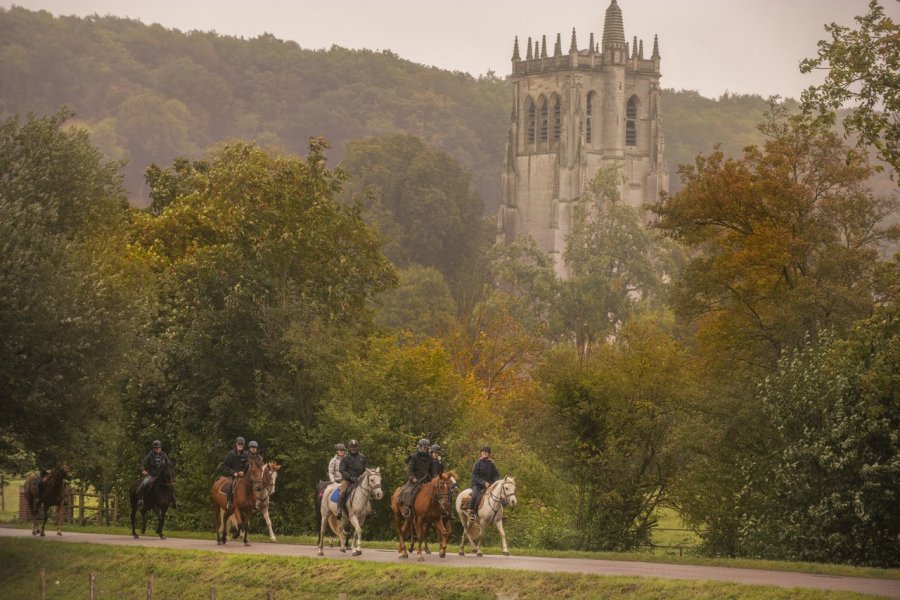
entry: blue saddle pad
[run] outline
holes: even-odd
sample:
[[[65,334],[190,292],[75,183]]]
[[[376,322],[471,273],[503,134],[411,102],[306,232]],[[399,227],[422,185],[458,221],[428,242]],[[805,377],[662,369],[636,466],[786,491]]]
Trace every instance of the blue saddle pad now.
[[[339,486],[334,489],[334,490],[330,496],[331,501],[336,502],[338,501],[340,494],[340,488]]]

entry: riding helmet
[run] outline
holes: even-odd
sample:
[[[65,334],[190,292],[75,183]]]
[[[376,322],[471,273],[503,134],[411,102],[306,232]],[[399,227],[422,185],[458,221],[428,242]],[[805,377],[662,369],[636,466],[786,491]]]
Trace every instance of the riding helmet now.
[[[157,440],[155,440],[154,442],[153,440],[152,447],[155,448],[161,448],[162,446],[161,441]]]
[[[346,451],[346,448],[344,444],[343,443],[339,443],[335,445],[335,451]]]
[[[248,447],[251,448],[258,448],[259,444],[255,441],[250,441]]]
[[[241,444],[241,445],[245,444],[245,440],[244,438],[239,436],[239,437],[236,438],[235,443],[236,445]]]
[[[490,446],[485,445],[481,447],[481,451],[483,452],[487,452],[489,454],[491,453],[491,449]]]
[[[442,450],[440,446],[436,444],[435,444],[431,446],[431,452],[441,454]]]
[[[351,449],[357,449],[359,448],[359,444],[357,440],[353,439],[349,441],[348,446]]]
[[[432,445],[431,444],[429,440],[425,438],[421,438],[423,439],[420,439],[417,445],[419,447],[424,447],[428,448]]]

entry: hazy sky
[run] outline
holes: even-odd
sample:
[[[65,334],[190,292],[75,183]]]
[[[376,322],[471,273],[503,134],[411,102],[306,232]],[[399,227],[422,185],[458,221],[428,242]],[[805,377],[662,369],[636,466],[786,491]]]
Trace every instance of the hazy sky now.
[[[267,32],[310,49],[327,48],[334,44],[350,48],[388,49],[413,62],[479,75],[491,70],[502,76],[509,73],[514,35],[524,45],[525,38],[547,35],[550,49],[558,32],[562,34],[564,51],[568,49],[572,27],[577,29],[579,48],[586,48],[589,34],[594,31],[599,42],[609,0],[563,0],[535,2],[530,0],[66,0],[18,0],[13,3],[31,9],[45,9],[56,15],[116,15],[183,30],[199,30],[251,37]],[[816,55],[816,42],[827,36],[823,25],[833,22],[856,27],[852,17],[867,13],[868,0],[617,0],[623,14],[626,38],[630,42],[635,35],[644,40],[646,56],[650,53],[654,34],[659,34],[663,88],[693,89],[710,98],[726,92],[798,97],[802,89],[819,81],[815,76],[799,74],[798,61]],[[900,20],[899,0],[880,1],[894,21]],[[9,7],[11,2],[0,0],[0,6]]]

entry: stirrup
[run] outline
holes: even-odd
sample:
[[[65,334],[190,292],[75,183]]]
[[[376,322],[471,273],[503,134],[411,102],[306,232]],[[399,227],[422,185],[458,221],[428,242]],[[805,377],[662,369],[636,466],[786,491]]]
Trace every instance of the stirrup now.
[[[233,509],[233,505],[231,501],[229,500],[226,505],[226,510],[230,510]]]

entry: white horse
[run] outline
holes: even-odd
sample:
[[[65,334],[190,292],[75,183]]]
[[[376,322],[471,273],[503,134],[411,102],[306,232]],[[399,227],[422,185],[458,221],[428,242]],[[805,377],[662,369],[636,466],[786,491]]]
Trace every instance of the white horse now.
[[[324,536],[327,525],[332,531],[338,538],[340,551],[344,552],[348,549],[344,526],[349,522],[355,529],[351,544],[353,550],[352,555],[357,556],[361,554],[361,537],[362,527],[367,517],[372,511],[371,499],[379,500],[383,499],[382,482],[380,468],[368,469],[358,478],[356,488],[346,502],[344,511],[340,521],[337,516],[338,512],[337,502],[331,500],[331,496],[339,484],[334,482],[325,488],[321,501],[321,516],[320,531],[318,539],[318,556],[324,556]]]
[[[464,532],[462,537],[459,555],[465,556],[464,548],[467,536],[478,556],[482,557],[481,545],[487,526],[493,523],[499,532],[501,537],[503,555],[509,555],[506,537],[502,522],[505,506],[515,507],[517,503],[515,481],[513,477],[507,476],[491,484],[482,494],[483,501],[474,522],[469,520],[472,508],[462,509],[463,499],[471,498],[472,490],[468,488],[462,491],[458,496],[456,502],[456,509],[462,523]]]
[[[254,512],[260,511],[268,527],[269,541],[273,543],[276,541],[269,512],[270,497],[275,493],[275,486],[279,469],[283,466],[274,461],[270,461],[263,467],[263,481],[264,489],[263,493],[259,498]],[[238,525],[234,515],[230,515],[227,524],[228,530],[238,530]]]

